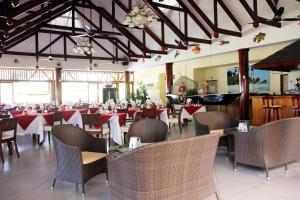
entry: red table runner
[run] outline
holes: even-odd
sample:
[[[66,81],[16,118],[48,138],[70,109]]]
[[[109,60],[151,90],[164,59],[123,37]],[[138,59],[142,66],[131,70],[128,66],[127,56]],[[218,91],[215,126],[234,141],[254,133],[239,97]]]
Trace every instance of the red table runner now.
[[[191,115],[193,115],[196,111],[202,107],[203,106],[184,106],[183,108]]]
[[[48,125],[51,125],[52,126],[54,122],[53,121],[53,114],[47,113],[46,115],[44,112],[43,116]]]
[[[100,108],[89,108],[90,113],[92,114],[96,113],[99,109]]]
[[[68,121],[73,115],[76,111],[77,110],[67,110],[63,111],[63,119],[66,121]]]
[[[37,116],[38,115],[19,115],[18,117],[17,115],[19,125],[20,125],[25,131],[28,127]]]

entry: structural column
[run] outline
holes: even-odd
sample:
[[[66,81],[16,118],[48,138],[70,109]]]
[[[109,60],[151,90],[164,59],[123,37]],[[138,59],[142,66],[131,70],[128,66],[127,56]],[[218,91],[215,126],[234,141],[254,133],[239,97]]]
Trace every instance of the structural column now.
[[[167,94],[171,94],[172,93],[173,81],[173,63],[166,63],[166,78]]]
[[[130,72],[129,71],[125,71],[125,92],[127,98],[130,94]]]
[[[61,80],[62,68],[56,68],[55,71],[55,78],[56,76],[55,83],[55,100],[57,105],[60,105],[62,102],[62,87]]]
[[[239,60],[240,80],[240,90],[241,94],[240,99],[240,119],[244,120],[248,120],[250,118],[249,113],[249,88],[249,71],[248,73],[249,65],[249,49],[239,49],[238,52],[239,56]]]

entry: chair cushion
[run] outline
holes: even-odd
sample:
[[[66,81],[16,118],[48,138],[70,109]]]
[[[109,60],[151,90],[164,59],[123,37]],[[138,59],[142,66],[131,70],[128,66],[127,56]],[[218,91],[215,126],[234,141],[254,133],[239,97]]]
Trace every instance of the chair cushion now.
[[[43,131],[51,131],[52,130],[52,126],[48,125],[44,125],[46,126],[43,126]]]
[[[101,153],[93,152],[84,151],[80,153],[82,154],[83,165],[89,164],[104,158],[106,157],[106,154],[105,153]]]
[[[178,122],[178,118],[169,118],[169,123],[172,124],[177,124]]]
[[[210,130],[210,134],[222,134],[223,136],[224,132],[224,129],[217,129],[215,130]]]
[[[12,135],[2,135],[2,140],[12,139],[14,136]]]

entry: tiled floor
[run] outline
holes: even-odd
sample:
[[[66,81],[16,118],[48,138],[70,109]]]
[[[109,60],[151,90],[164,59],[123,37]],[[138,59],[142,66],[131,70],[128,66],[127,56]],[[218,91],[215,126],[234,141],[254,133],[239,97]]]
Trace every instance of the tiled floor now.
[[[18,159],[15,155],[9,158],[5,152],[5,165],[0,164],[0,200],[58,200],[62,199],[73,200],[77,199],[98,200],[109,200],[109,188],[105,180],[105,175],[100,175],[89,181],[86,185],[86,198],[81,197],[81,192],[80,187],[76,188],[74,184],[57,182],[55,189],[52,191],[50,190],[51,178],[56,166],[55,154],[52,143],[50,146],[46,140],[44,146],[40,146],[33,144],[30,136],[22,136],[18,138],[21,157]],[[222,150],[217,153],[215,168],[215,176],[222,200],[300,200],[300,162],[289,164],[289,174],[285,176],[284,167],[277,168],[270,170],[271,181],[266,181],[264,170],[239,165],[236,174],[232,169],[232,164],[230,160],[225,160],[224,152]],[[176,134],[171,136],[171,139],[177,139],[183,137],[189,137],[193,136],[193,125],[191,124],[184,129],[183,135]],[[216,198],[214,196],[208,199],[211,200]]]

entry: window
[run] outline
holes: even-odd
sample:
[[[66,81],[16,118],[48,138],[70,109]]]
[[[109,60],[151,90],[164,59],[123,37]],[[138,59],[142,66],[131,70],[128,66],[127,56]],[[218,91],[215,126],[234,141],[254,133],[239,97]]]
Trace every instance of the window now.
[[[97,84],[89,84],[89,92],[88,90],[89,94],[89,103],[94,104],[98,103],[98,99],[97,99],[98,97]]]
[[[65,103],[70,104],[82,102],[88,102],[88,83],[84,82],[63,82],[62,85],[62,102]]]
[[[49,82],[15,82],[13,83],[14,97],[14,103],[15,103],[19,104],[28,102],[33,103],[46,103],[50,102],[51,99],[50,84]]]
[[[2,83],[0,84],[1,98],[1,103],[8,104],[13,104],[13,84],[11,83]]]

